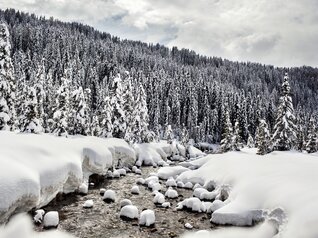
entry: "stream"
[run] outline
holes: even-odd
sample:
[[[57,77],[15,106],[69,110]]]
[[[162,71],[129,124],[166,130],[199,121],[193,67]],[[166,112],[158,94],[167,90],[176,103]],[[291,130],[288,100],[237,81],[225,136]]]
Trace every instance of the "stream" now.
[[[72,194],[64,195],[60,198],[57,198],[45,207],[43,208],[46,212],[51,211],[58,211],[60,219],[59,230],[66,231],[80,238],[92,238],[103,237],[107,238],[124,237],[177,237],[186,232],[185,223],[189,223],[193,226],[192,230],[211,229],[216,228],[209,222],[210,214],[202,213],[194,213],[186,211],[176,211],[175,207],[179,201],[192,196],[192,190],[180,188],[174,188],[178,191],[179,197],[175,199],[165,199],[171,203],[171,208],[164,208],[157,206],[153,203],[153,195],[149,189],[143,185],[139,185],[140,191],[140,195],[135,195],[131,194],[131,187],[136,184],[137,177],[147,178],[150,172],[157,172],[157,168],[149,167],[141,167],[142,175],[138,175],[134,173],[127,173],[127,175],[116,179],[106,179],[97,185],[90,188],[87,195]],[[120,201],[125,198],[130,199],[140,212],[145,209],[151,209],[155,211],[156,221],[155,226],[151,227],[140,227],[137,220],[129,221],[125,221],[119,217],[120,207]],[[116,201],[113,203],[105,203],[100,194],[99,188],[113,189],[116,193]],[[95,202],[93,208],[87,209],[82,207],[84,203],[87,199],[91,199]],[[164,194],[167,189],[164,185],[165,181],[159,181],[163,186],[163,191],[160,191]],[[43,228],[40,226],[35,229],[42,232]]]

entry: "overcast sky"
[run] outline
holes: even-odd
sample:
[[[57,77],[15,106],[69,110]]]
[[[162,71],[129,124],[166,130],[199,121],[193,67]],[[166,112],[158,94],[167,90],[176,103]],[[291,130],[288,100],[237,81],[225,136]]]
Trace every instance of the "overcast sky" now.
[[[233,60],[258,62],[280,66],[297,66],[308,65],[318,67],[318,0],[0,0],[0,8],[14,8],[35,13],[39,15],[52,16],[59,19],[69,21],[77,21],[91,25],[100,30],[105,31],[123,38],[164,44],[170,47],[175,46],[192,49],[201,54],[212,56],[218,56]]]

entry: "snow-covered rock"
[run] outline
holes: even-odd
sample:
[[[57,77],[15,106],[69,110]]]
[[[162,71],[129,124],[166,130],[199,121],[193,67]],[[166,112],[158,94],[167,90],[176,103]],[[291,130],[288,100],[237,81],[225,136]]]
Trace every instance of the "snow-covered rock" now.
[[[166,180],[170,178],[170,177],[174,177],[184,172],[189,170],[189,169],[182,166],[174,166],[172,167],[163,167],[158,170],[158,174],[157,172],[159,178],[162,179]]]
[[[195,197],[191,197],[193,198],[188,198],[179,203],[178,202],[177,209],[182,209],[186,208],[194,212],[205,212],[206,210],[204,203],[201,202],[200,199],[199,199]]]
[[[127,169],[121,168],[119,169],[117,169],[117,170],[121,177],[122,176],[126,176],[127,171],[125,170]]]
[[[149,226],[151,226],[155,224],[155,212],[152,210],[149,209],[142,211],[140,215],[139,222],[140,225]]]
[[[120,206],[121,208],[128,205],[132,205],[132,202],[128,199],[123,199],[122,201],[121,199]]]
[[[194,189],[193,194],[194,197],[200,198],[202,193],[208,193],[208,191],[204,188],[201,187],[199,188]]]
[[[57,211],[51,211],[47,212],[44,216],[43,222],[44,226],[44,228],[48,229],[51,228],[56,228],[58,226],[59,222],[59,215]]]
[[[106,172],[106,178],[111,178],[109,179],[113,178],[113,172],[109,170]]]
[[[193,184],[191,182],[187,182],[184,184],[184,188],[188,189],[192,189],[193,188]]]
[[[106,189],[104,188],[100,188],[100,195],[103,196],[106,191]]]
[[[135,173],[135,172],[138,168],[135,166],[133,166],[131,170],[131,171]]]
[[[185,226],[185,228],[189,229],[193,229],[193,226],[189,223],[187,223],[183,226]]]
[[[182,181],[178,181],[177,183],[177,187],[180,188],[184,188],[185,185],[184,184]]]
[[[189,146],[188,151],[190,158],[195,158],[205,156],[206,154],[202,152],[202,151],[198,149],[193,146]]]
[[[115,202],[116,198],[116,194],[115,191],[111,190],[106,190],[103,196],[103,199],[104,201],[109,203],[110,202]]]
[[[140,193],[140,191],[139,186],[136,185],[131,188],[131,193],[134,194],[139,195]]]
[[[88,192],[88,185],[85,183],[83,183],[79,186],[78,191],[81,195],[82,194],[86,195]]]
[[[42,209],[39,209],[35,211],[35,215],[33,219],[35,223],[40,223],[38,224],[42,223],[43,217],[45,213],[46,212]]]
[[[130,205],[125,205],[127,206],[123,206],[120,211],[120,217],[124,218],[133,219],[138,219],[139,215],[138,208],[136,206]]]
[[[171,205],[170,202],[165,202],[160,205],[164,208],[168,208],[172,206]]]
[[[94,204],[93,200],[89,199],[91,200],[86,200],[83,205],[83,208],[91,208],[95,205]]]
[[[169,187],[165,194],[165,197],[171,198],[174,199],[172,198],[177,198],[178,196],[178,194],[176,190],[175,190],[171,187]]]
[[[171,177],[166,181],[166,186],[169,187],[176,187],[177,185],[176,181]]]
[[[118,170],[114,170],[112,176],[113,174],[113,178],[120,178],[120,172]]]
[[[212,213],[219,209],[225,205],[223,201],[219,200],[214,200],[216,201],[213,201],[211,206],[212,207],[208,208],[207,212]]]
[[[139,178],[136,180],[136,184],[144,185],[145,183],[145,179],[141,178]]]
[[[139,169],[137,169],[136,168],[135,173],[141,175],[142,173],[143,172]]]
[[[154,182],[159,182],[159,178],[156,176],[150,176],[145,179],[145,184],[148,185],[151,181]]]
[[[199,199],[200,198],[202,200],[207,200],[211,201],[215,200],[215,199],[218,194],[216,191],[211,192],[205,191],[207,192],[201,192]]]
[[[201,184],[197,183],[193,186],[192,190],[193,189],[194,190],[198,188],[203,188],[203,186]]]
[[[155,196],[153,200],[154,203],[157,204],[161,204],[165,203],[165,197],[162,193],[158,192],[155,194]]]
[[[168,156],[164,149],[166,145],[162,143],[151,143],[149,144],[140,144],[135,146],[135,151],[136,149],[138,159],[137,160],[136,165],[139,166],[144,165],[157,166],[164,163],[164,161]]]

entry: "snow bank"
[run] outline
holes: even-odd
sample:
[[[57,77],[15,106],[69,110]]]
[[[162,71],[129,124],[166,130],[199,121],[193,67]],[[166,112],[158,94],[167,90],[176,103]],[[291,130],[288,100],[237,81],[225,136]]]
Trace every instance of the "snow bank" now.
[[[188,151],[190,158],[195,158],[204,156],[207,155],[200,150],[193,146],[189,146]]]
[[[204,183],[212,181],[218,186],[225,185],[230,188],[229,196],[225,204],[215,204],[213,208],[212,222],[220,224],[245,225],[250,225],[254,222],[263,219],[277,222],[280,232],[280,237],[286,238],[317,237],[318,233],[318,227],[312,224],[318,223],[318,192],[316,182],[318,179],[318,154],[306,154],[295,152],[276,152],[263,156],[256,155],[254,150],[245,149],[240,152],[232,152],[224,154],[210,155],[203,165],[197,170],[187,171],[181,174],[177,179],[184,182],[189,181],[193,182],[199,180]],[[287,219],[280,215],[276,217],[274,212],[269,212],[277,209],[286,215]],[[250,237],[261,237],[260,227],[253,229],[256,233]],[[227,237],[221,235],[224,233],[217,231],[221,234],[215,237]]]
[[[174,177],[182,173],[183,172],[188,171],[189,169],[182,166],[175,166],[173,167],[163,167],[159,169],[157,174],[160,179],[168,180],[170,177]]]
[[[37,207],[41,207],[47,204],[60,192],[68,193],[77,190],[83,182],[87,184],[88,178],[91,174],[105,174],[108,168],[118,164],[128,166],[135,164],[135,152],[125,141],[117,139],[105,139],[94,137],[85,137],[79,136],[66,138],[45,134],[40,135],[32,134],[26,134],[0,131],[0,159],[1,163],[0,170],[0,223],[5,222],[11,214],[19,212],[28,211],[32,208]]]

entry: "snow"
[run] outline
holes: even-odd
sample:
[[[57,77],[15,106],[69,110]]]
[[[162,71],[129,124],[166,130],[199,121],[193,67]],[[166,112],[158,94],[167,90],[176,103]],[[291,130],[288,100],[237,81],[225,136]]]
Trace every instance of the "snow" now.
[[[106,189],[105,188],[101,188],[100,191],[100,195],[102,195],[103,196],[106,191]]]
[[[158,192],[157,192],[153,200],[154,203],[157,204],[161,204],[165,203],[165,197],[162,193]]]
[[[178,194],[176,190],[172,189],[172,187],[169,187],[165,194],[165,197],[172,198],[173,199],[178,197]]]
[[[123,206],[120,211],[120,217],[123,217],[131,219],[138,219],[139,215],[138,208],[136,206],[132,205],[125,205],[127,206]]]
[[[132,205],[132,202],[128,199],[123,199],[122,201],[121,199],[120,206],[121,208],[128,205]]]
[[[200,199],[199,199],[195,197],[191,197],[193,198],[188,198],[179,203],[178,204],[177,209],[182,209],[186,208],[189,209],[194,212],[205,212],[206,210],[206,206],[205,208],[204,203],[201,202]]]
[[[114,170],[112,174],[112,177],[115,178],[120,178],[120,172],[118,170]]]
[[[34,221],[34,222],[38,223],[42,223],[43,217],[45,213],[46,212],[42,209],[39,209],[35,211],[35,215],[33,219]]]
[[[85,183],[83,183],[79,186],[78,191],[80,194],[87,194],[88,192],[88,185]]]
[[[199,197],[201,200],[209,200],[211,201],[215,199],[218,194],[216,191],[211,192],[205,191],[201,192],[201,193]]]
[[[172,206],[171,205],[170,202],[165,202],[160,205],[164,208],[168,208]]]
[[[209,213],[212,213],[224,206],[226,204],[222,201],[220,200],[217,200],[213,201],[211,206],[208,210]]]
[[[127,172],[126,173],[126,169],[122,168],[117,170],[120,175],[121,176],[125,176]]]
[[[170,178],[170,177],[174,177],[182,173],[183,172],[188,171],[189,169],[182,166],[176,166],[172,167],[163,167],[158,170],[158,174],[157,172],[159,178],[162,179],[166,180]]]
[[[59,215],[57,211],[49,211],[51,212],[47,212],[44,216],[43,223],[45,228],[56,227],[58,226],[59,222]]]
[[[207,155],[200,150],[193,146],[189,146],[189,149],[188,150],[190,158],[196,158],[201,157]]]
[[[136,180],[136,184],[141,184],[141,185],[145,184],[145,179],[141,178],[139,178]]]
[[[193,188],[193,184],[191,182],[187,182],[184,184],[184,188],[191,189]]]
[[[186,223],[184,226],[186,227],[184,228],[191,229],[194,227],[189,223]]]
[[[133,194],[138,194],[136,195],[140,194],[140,191],[139,186],[136,185],[132,187],[131,192]]]
[[[221,154],[209,155],[202,166],[198,170],[187,171],[181,174],[176,180],[184,181],[201,181],[206,184],[209,181],[214,181],[220,198],[220,192],[228,191],[229,195],[228,199],[224,202],[213,201],[213,205],[210,209],[213,211],[211,221],[218,224],[227,224],[239,226],[253,225],[255,221],[264,220],[267,226],[274,227],[278,226],[279,236],[283,238],[316,237],[318,233],[318,226],[311,226],[318,220],[318,216],[317,212],[318,208],[317,202],[318,192],[316,187],[318,164],[318,153],[310,154],[301,153],[293,151],[281,152],[276,151],[266,155],[262,156],[255,154],[255,149],[249,149],[245,148],[240,152],[232,152]],[[261,237],[263,229],[261,229],[262,225],[247,232],[252,237]],[[220,229],[223,231],[212,232],[214,238],[214,233],[220,237],[226,237],[227,229]],[[277,217],[277,211],[283,214]],[[276,221],[277,225],[273,225],[272,221]],[[285,219],[279,218],[284,216],[288,217]],[[266,223],[268,219],[271,223]]]
[[[199,198],[200,198],[202,193],[204,193],[209,192],[204,188],[196,188],[195,190],[194,188],[193,196]]]
[[[0,238],[21,238],[19,237],[28,238],[35,238],[33,237],[40,238],[72,238],[74,237],[63,232],[56,230],[52,231],[40,232],[40,233],[33,230],[33,228],[31,220],[26,214],[18,214],[11,219],[9,223],[5,226],[0,227]]]
[[[152,189],[153,193],[155,191],[161,191],[162,189],[162,187],[160,183],[158,182],[156,182],[152,180],[152,182],[151,180],[148,184],[148,188]]]
[[[169,187],[176,187],[177,185],[176,181],[171,177],[166,181],[166,186]]]
[[[135,153],[125,141],[117,139],[106,139],[88,136],[86,137],[80,136],[58,137],[47,134],[28,134],[0,131],[0,158],[1,162],[0,173],[0,179],[1,183],[0,190],[1,197],[0,204],[0,222],[6,221],[13,212],[29,211],[33,208],[38,208],[47,205],[60,192],[68,193],[77,190],[82,183],[88,183],[88,177],[92,174],[105,174],[108,169],[114,165],[121,164],[129,166],[134,164],[135,160]]]
[[[183,188],[185,186],[183,182],[182,181],[178,181],[177,184],[178,189],[179,188]]]
[[[116,198],[116,194],[115,191],[108,189],[110,190],[106,190],[103,196],[103,199],[104,201],[115,202]]]
[[[155,212],[152,210],[149,209],[142,211],[140,215],[139,222],[140,225],[149,226],[153,225],[155,222]]]
[[[172,151],[170,147],[172,147],[170,145],[163,142],[159,143],[147,143],[135,145],[135,149],[137,156],[137,160],[136,165],[140,166],[143,165],[157,166],[161,166],[165,165],[164,159],[165,161],[169,155],[171,155]]]
[[[88,200],[84,202],[83,207],[84,208],[92,208],[94,204],[93,200]]]

